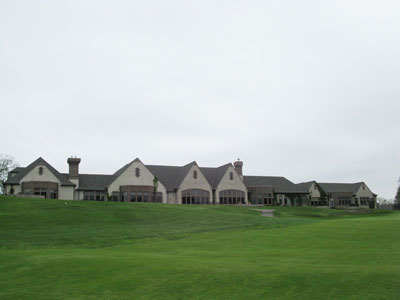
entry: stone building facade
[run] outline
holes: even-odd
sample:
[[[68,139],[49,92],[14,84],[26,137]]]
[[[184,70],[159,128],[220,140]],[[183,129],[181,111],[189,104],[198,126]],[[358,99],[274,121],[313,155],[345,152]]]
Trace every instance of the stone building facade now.
[[[67,159],[69,173],[61,173],[42,158],[39,158],[26,167],[19,167],[11,171],[5,184],[5,193],[11,195],[21,195],[70,200],[122,201],[127,202],[155,202],[169,204],[215,204],[293,205],[305,205],[339,207],[353,206],[372,207],[376,197],[363,182],[352,184],[341,184],[309,182],[295,184],[284,177],[268,176],[243,176],[243,162],[238,161],[213,168],[199,166],[195,161],[183,166],[146,165],[138,158],[127,164],[112,174],[107,175],[93,174],[80,174],[79,169],[81,159],[72,157]]]

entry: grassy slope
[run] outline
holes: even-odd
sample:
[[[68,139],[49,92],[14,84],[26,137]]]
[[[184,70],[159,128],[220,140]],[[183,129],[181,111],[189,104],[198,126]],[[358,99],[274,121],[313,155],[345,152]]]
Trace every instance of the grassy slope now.
[[[33,199],[0,198],[0,299],[35,299],[39,298],[56,299],[174,299],[178,298],[203,299],[223,298],[228,299],[398,299],[400,294],[400,214],[377,212],[358,214],[334,210],[307,208],[277,208],[277,218],[265,218],[255,211],[245,207],[191,206],[181,206],[149,204],[80,202]]]

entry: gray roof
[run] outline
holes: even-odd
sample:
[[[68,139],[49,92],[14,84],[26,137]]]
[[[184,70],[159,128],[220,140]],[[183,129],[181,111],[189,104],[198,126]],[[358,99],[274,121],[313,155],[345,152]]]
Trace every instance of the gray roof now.
[[[200,168],[200,169],[214,190],[215,189],[216,189],[221,181],[227,170],[233,164],[229,163],[222,166],[216,168],[204,167]]]
[[[365,183],[361,182],[357,182],[359,183],[318,183],[323,189],[325,191],[329,193],[336,192],[350,192],[353,194],[355,194],[361,186],[361,185]]]
[[[106,190],[107,187],[111,182],[113,176],[112,175],[90,174],[79,174],[79,189],[77,190],[95,190],[99,191],[102,190]]]
[[[154,165],[144,165],[153,175],[157,177],[160,182],[166,187],[167,191],[174,191],[178,189],[184,179],[187,175],[190,170],[194,165],[198,166],[195,161],[183,166]],[[222,178],[224,174],[220,175],[222,166],[218,168],[199,168],[200,170],[206,178],[210,185],[214,182],[219,183]],[[104,189],[110,184],[119,176],[134,162],[141,162],[137,157],[136,159],[122,167],[112,175],[107,178],[102,178],[104,186]],[[94,177],[93,179],[85,179],[92,182],[95,181]],[[209,169],[214,169],[211,175]],[[101,176],[107,176],[106,174]],[[96,185],[92,185],[93,187]]]
[[[300,186],[298,186],[284,177],[268,176],[244,176],[244,182],[247,187],[256,187],[269,186],[273,187],[276,193],[305,193],[304,189]]]
[[[317,182],[315,181],[310,181],[308,182],[304,182],[296,184],[296,186],[297,186],[303,190],[304,192],[308,193],[309,190],[312,185],[313,184]]]
[[[150,165],[146,165],[146,166],[153,175],[157,177],[160,182],[166,187],[167,191],[174,191],[177,187],[176,188],[177,179],[181,170],[181,167],[175,166]]]
[[[66,186],[74,186],[74,184],[68,180],[68,176],[66,174],[62,174],[60,173],[53,167],[42,158],[40,156],[39,158],[26,167],[25,168],[21,167],[19,167],[11,171],[10,174],[12,173],[16,174],[12,177],[8,176],[9,177],[5,183],[6,184],[19,184],[21,179],[25,176],[38,165],[43,165],[47,167],[54,175],[60,182],[61,185]]]

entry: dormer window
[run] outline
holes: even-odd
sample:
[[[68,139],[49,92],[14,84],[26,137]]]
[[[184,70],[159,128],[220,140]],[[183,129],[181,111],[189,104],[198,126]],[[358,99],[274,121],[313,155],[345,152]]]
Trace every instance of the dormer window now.
[[[136,177],[140,177],[140,170],[141,169],[137,168],[135,170],[135,175]]]
[[[38,171],[39,175],[43,175],[43,167],[39,167]]]
[[[193,172],[193,178],[196,179],[197,179],[197,175],[198,177],[197,172],[196,170],[194,171]]]
[[[233,172],[230,172],[229,176],[230,180],[233,180]]]

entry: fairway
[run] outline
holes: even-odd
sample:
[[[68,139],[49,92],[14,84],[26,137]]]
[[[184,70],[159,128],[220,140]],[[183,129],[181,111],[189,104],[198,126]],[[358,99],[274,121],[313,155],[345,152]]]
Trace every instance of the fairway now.
[[[275,207],[275,218],[265,217],[251,207],[191,205],[169,205],[146,203],[127,203],[26,199],[11,197],[0,197],[0,299],[375,299],[400,299],[400,213],[385,211],[367,211],[355,212],[307,207]]]

